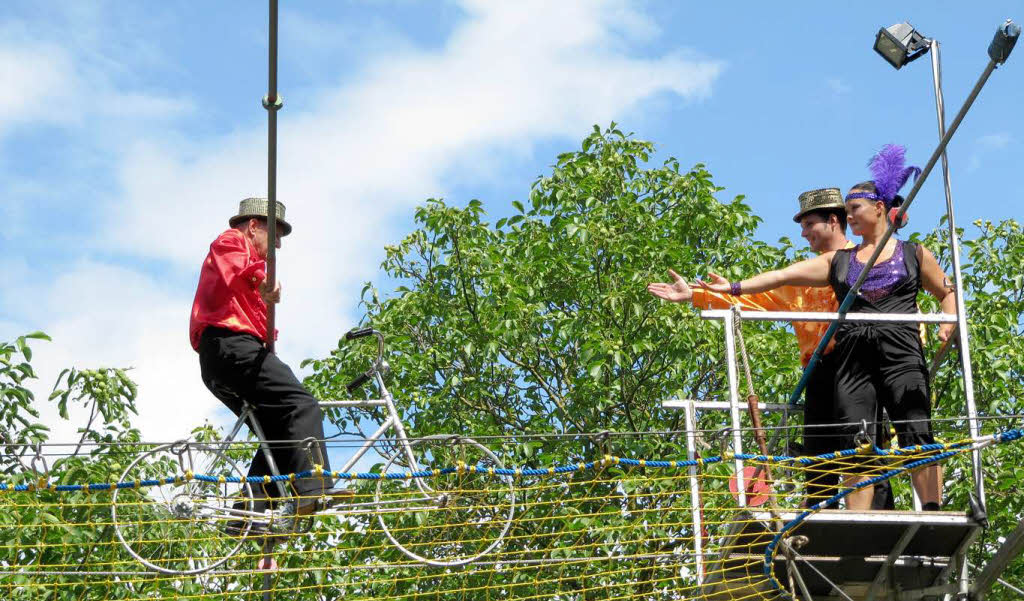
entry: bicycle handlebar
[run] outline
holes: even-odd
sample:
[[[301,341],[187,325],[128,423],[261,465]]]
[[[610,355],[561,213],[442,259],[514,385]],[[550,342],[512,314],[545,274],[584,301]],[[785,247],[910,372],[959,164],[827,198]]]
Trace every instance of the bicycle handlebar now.
[[[362,374],[346,385],[346,389],[349,394],[353,393],[357,389],[370,380],[371,376],[369,372]]]
[[[346,340],[352,340],[372,335],[374,332],[373,328],[361,328],[363,329],[352,330],[346,333],[345,336]]]
[[[353,340],[370,336],[376,336],[378,344],[377,358],[370,369],[357,377],[345,386],[349,395],[372,378],[375,373],[379,373],[383,374],[382,370],[386,372],[387,368],[387,364],[383,360],[383,334],[370,327],[348,331],[345,335],[346,340]]]

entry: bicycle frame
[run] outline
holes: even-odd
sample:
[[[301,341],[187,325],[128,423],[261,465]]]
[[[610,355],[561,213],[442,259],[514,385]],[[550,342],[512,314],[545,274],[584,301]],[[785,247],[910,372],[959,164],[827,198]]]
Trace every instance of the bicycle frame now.
[[[346,462],[338,472],[348,472],[390,429],[394,428],[396,437],[407,460],[410,471],[418,471],[419,467],[413,454],[406,431],[397,410],[392,396],[385,386],[383,375],[387,369],[387,365],[383,358],[383,335],[377,332],[373,332],[378,340],[378,357],[371,368],[372,376],[381,393],[382,399],[330,401],[322,401],[317,404],[321,407],[335,407],[364,408],[383,407],[387,409],[388,416],[379,427]],[[243,424],[247,424],[258,439],[260,449],[266,459],[272,475],[280,475],[280,471],[275,462],[264,432],[255,416],[253,406],[244,400],[240,413],[229,435],[225,438],[225,442],[232,442],[240,431]],[[432,492],[420,477],[415,480],[417,488],[424,494]],[[291,497],[284,482],[279,481],[275,482],[282,497]]]
[[[450,568],[472,562],[496,548],[509,531],[515,510],[515,492],[512,476],[502,474],[499,493],[507,502],[507,509],[493,515],[489,512],[477,517],[462,518],[473,530],[487,528],[488,536],[476,535],[466,542],[458,532],[455,540],[441,543],[431,538],[432,551],[421,550],[422,543],[403,542],[403,529],[387,522],[394,516],[410,512],[427,512],[445,522],[452,516],[446,511],[439,514],[434,510],[455,507],[454,500],[464,493],[458,487],[448,490],[443,483],[433,486],[428,478],[381,478],[375,478],[376,488],[371,499],[355,502],[328,503],[309,514],[300,513],[298,505],[274,508],[270,521],[265,523],[266,532],[302,532],[300,520],[314,514],[343,516],[366,515],[377,520],[385,537],[407,557],[427,565]],[[234,541],[224,549],[223,557],[200,558],[199,566],[188,551],[182,559],[185,567],[167,564],[166,557],[156,564],[146,558],[153,553],[165,553],[163,548],[154,549],[132,532],[141,525],[138,519],[119,520],[116,498],[120,488],[115,489],[112,515],[119,540],[133,557],[154,571],[175,574],[198,574],[218,566],[239,550],[247,533],[267,515],[265,510],[237,507],[238,495],[220,490],[226,481],[209,478],[196,479],[196,487],[205,487],[203,491],[174,489],[164,500],[155,499],[162,516],[168,511],[192,527],[232,530],[225,534]],[[375,399],[319,402],[320,407],[384,408],[388,414],[379,426],[346,461],[340,472],[348,473],[389,432],[394,431],[395,453],[387,457],[385,472],[394,465],[414,473],[420,470],[414,451],[428,463],[439,461],[444,454],[441,448],[430,445],[456,445],[460,465],[465,463],[465,449],[499,469],[504,466],[494,453],[470,438],[455,435],[437,434],[410,441],[392,396],[383,381],[390,367],[383,358],[383,334],[367,328],[346,333],[347,340],[374,335],[378,340],[378,355],[370,368],[347,386],[349,393],[372,379],[380,390],[381,398]],[[122,481],[138,480],[133,471],[148,456],[176,455],[183,472],[201,473],[207,464],[197,465],[192,453],[193,447],[201,453],[200,457],[226,463],[234,475],[243,473],[216,445],[181,441],[158,447],[135,459],[122,474]],[[236,421],[222,444],[234,442],[245,423],[249,426],[273,476],[282,476],[264,431],[256,417],[253,405],[243,401]],[[323,465],[320,441],[308,437],[303,441],[286,442],[295,445],[313,444],[308,450],[313,456],[313,463]],[[292,496],[285,478],[274,481],[282,499]],[[252,499],[251,484],[242,478],[243,499]],[[474,507],[458,507],[460,511],[474,512]],[[406,491],[389,490],[394,485],[404,487]],[[122,528],[130,531],[127,537],[122,534]],[[222,472],[216,466],[210,474]]]
[[[411,449],[406,431],[394,403],[394,399],[384,384],[380,360],[374,366],[373,370],[374,380],[381,392],[382,399],[339,401],[323,401],[318,404],[322,407],[386,407],[389,416],[374,433],[370,435],[357,451],[352,455],[339,471],[348,472],[375,444],[389,429],[394,428],[397,440],[407,459],[410,471],[417,471],[419,467]],[[418,488],[426,495],[431,489],[423,483],[423,479],[416,478],[415,481]]]

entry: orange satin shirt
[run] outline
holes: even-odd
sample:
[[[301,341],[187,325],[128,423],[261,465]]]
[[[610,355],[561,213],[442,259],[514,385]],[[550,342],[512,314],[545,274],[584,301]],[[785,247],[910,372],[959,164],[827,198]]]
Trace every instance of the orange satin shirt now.
[[[743,310],[760,311],[785,311],[834,312],[838,310],[838,303],[831,287],[806,287],[784,286],[768,292],[735,296],[717,293],[701,289],[693,289],[693,306],[699,309],[730,309],[734,304],[740,306]],[[807,365],[821,338],[829,326],[831,322],[792,322],[800,351],[801,362],[803,366]],[[828,353],[834,348],[834,337],[823,352]]]
[[[728,309],[738,304],[742,309],[755,311],[822,312],[837,312],[839,304],[830,286],[815,287],[784,286],[767,292],[735,296],[717,293],[697,288],[693,290],[693,307],[700,309]],[[792,322],[800,351],[801,364],[805,367],[831,322]],[[824,351],[825,355],[833,350],[835,341],[834,336]],[[854,244],[848,241],[845,248],[854,248]]]

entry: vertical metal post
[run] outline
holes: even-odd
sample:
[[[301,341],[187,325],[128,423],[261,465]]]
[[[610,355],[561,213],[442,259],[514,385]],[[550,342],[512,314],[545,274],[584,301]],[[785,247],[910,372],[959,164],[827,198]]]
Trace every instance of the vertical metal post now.
[[[268,94],[262,101],[268,115],[268,233],[267,267],[266,286],[272,291],[276,281],[276,245],[277,241],[276,198],[277,136],[277,111],[282,105],[277,94],[277,55],[278,21],[278,0],[269,0],[269,41],[268,64]],[[266,346],[273,353],[274,347],[275,317],[275,306],[271,303],[267,308],[267,325]]]
[[[696,465],[690,465],[689,470],[691,507],[694,536],[694,549],[697,575],[699,584],[704,583],[703,540],[703,528],[701,510],[702,510]],[[696,444],[696,429],[695,408],[693,402],[686,402],[684,409],[684,415],[686,431],[687,457],[688,461],[695,461],[697,457]]]
[[[966,549],[964,549],[960,557],[959,598],[964,599],[968,598],[968,596],[970,589],[970,564]]]
[[[730,312],[725,315],[724,320],[726,344],[726,357],[729,388],[729,399],[733,441],[733,453],[737,456],[742,454],[742,427],[740,416],[739,398],[736,365],[734,331],[734,315]],[[746,485],[743,471],[744,469],[743,461],[738,458],[734,460],[738,493],[738,502],[740,507],[746,507],[747,502],[746,495]]]
[[[968,330],[967,326],[958,236],[955,222],[948,161],[945,147],[941,155],[947,219],[950,239],[950,248],[955,290],[957,325],[963,379],[970,436],[976,439],[980,434],[973,388],[973,381]],[[930,45],[931,61],[939,136],[940,142],[945,136],[946,132],[941,77],[940,46],[938,40],[932,40]],[[974,481],[977,498],[984,507],[985,501],[981,452],[978,448],[971,452]]]
[[[276,256],[277,234],[276,204],[277,111],[281,104],[277,94],[277,66],[278,4],[277,0],[269,0],[268,89],[268,94],[262,101],[268,115],[268,221],[267,277],[265,282],[269,290],[274,290],[276,279]],[[272,575],[269,568],[273,560],[271,542],[264,544],[264,559],[266,572],[263,579],[263,601],[272,601]],[[275,314],[275,305],[271,302],[267,308],[266,345],[270,352],[274,351],[276,323]]]

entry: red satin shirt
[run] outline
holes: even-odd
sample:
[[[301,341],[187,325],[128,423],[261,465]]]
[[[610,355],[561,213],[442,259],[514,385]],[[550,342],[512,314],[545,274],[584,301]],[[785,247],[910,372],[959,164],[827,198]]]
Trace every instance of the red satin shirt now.
[[[193,348],[198,351],[201,334],[208,325],[254,335],[261,339],[266,339],[267,308],[258,291],[258,286],[266,277],[266,263],[257,253],[255,246],[237,229],[227,229],[212,244],[202,267],[191,314],[190,329],[190,340]]]

